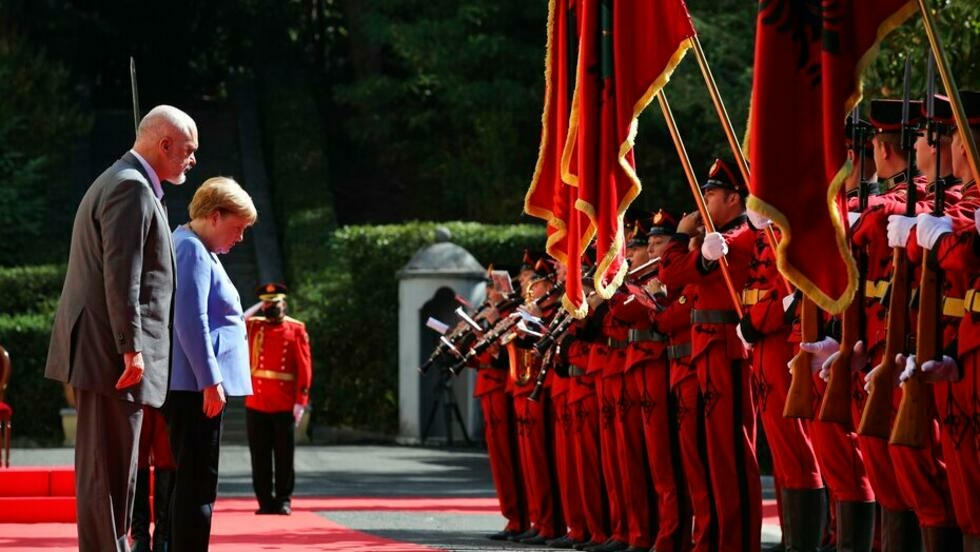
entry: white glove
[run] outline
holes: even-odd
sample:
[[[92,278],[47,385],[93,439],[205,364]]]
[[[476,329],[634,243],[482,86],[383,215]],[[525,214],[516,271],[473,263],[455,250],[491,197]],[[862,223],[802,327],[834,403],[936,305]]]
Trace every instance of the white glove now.
[[[867,351],[863,341],[859,340],[854,345],[851,357],[851,371],[858,371],[862,370],[868,361]],[[830,380],[831,367],[840,355],[839,349],[828,357],[820,368],[819,377],[826,382]]]
[[[712,232],[705,235],[701,248],[701,253],[704,258],[709,261],[716,261],[728,253],[728,247],[723,235],[717,232]]]
[[[975,217],[975,225],[977,229],[978,234],[980,234],[980,208],[978,208],[975,212],[974,219]]]
[[[888,218],[887,230],[888,242],[889,246],[894,248],[897,247],[905,248],[911,230],[916,224],[917,219],[913,217],[908,217],[900,215],[890,215]]]
[[[296,428],[300,425],[303,415],[305,411],[305,406],[298,404],[294,404],[293,410],[293,414],[295,422]]]
[[[883,364],[878,364],[864,376],[864,380],[865,382],[864,389],[867,393],[871,392],[873,385],[873,380],[878,377],[879,373],[883,370]],[[895,361],[900,366],[906,362],[904,355],[898,354]],[[892,383],[893,387],[899,385],[901,381],[905,381],[901,377],[905,372],[903,371]]]
[[[852,212],[848,211],[847,213],[848,227],[854,227],[860,218],[861,214],[856,212]]]
[[[739,339],[742,343],[745,349],[748,351],[752,350],[753,344],[749,343],[744,337],[741,329],[741,325],[737,323],[736,328],[736,333]]]
[[[800,350],[811,354],[811,372],[816,373],[821,370],[822,367],[828,359],[839,354],[839,342],[832,338],[827,337],[818,342],[800,342]],[[789,365],[791,367],[792,360]]]
[[[915,355],[910,355],[906,361],[906,365],[899,377],[900,382],[904,383],[911,377],[917,369],[920,369],[928,382],[957,381],[959,378],[959,368],[954,358],[944,355],[941,361],[931,360],[927,361],[919,368],[917,364]],[[896,362],[903,359],[903,355],[897,355]]]
[[[749,220],[752,226],[757,229],[763,229],[770,225],[772,221],[767,217],[762,214],[755,211],[751,209],[747,209],[747,215]]]
[[[784,312],[787,312],[791,307],[795,299],[795,293],[790,293],[790,294],[782,298],[782,307]]]
[[[949,216],[937,217],[933,216],[927,213],[918,214],[917,221],[917,239],[920,246],[927,249],[932,249],[939,237],[944,234],[952,232],[952,220]]]

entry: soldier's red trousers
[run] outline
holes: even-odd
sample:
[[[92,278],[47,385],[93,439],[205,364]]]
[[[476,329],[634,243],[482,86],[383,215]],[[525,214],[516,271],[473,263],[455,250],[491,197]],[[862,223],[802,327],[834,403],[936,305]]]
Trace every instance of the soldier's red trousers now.
[[[627,542],[629,537],[628,526],[626,516],[626,504],[617,451],[616,430],[616,395],[614,391],[620,383],[620,378],[608,378],[599,374],[596,378],[596,387],[599,403],[599,425],[600,451],[602,472],[608,499],[609,527],[610,537],[623,542]]]
[[[518,443],[520,454],[521,469],[528,501],[528,511],[529,519],[543,538],[556,538],[559,534],[556,490],[552,475],[554,461],[551,449],[553,445],[550,424],[547,420],[550,399],[545,391],[536,402],[529,400],[526,395],[516,395],[513,400],[518,424]]]
[[[876,499],[865,468],[864,459],[858,441],[858,436],[851,428],[841,424],[819,421],[816,417],[808,422],[809,432],[817,460],[825,482],[828,486],[831,499],[840,502],[871,502]],[[827,383],[814,373],[813,378],[817,397],[816,404],[820,404]]]
[[[692,361],[697,372],[705,409],[705,426],[709,472],[717,520],[718,532],[717,536],[718,550],[737,550],[745,552],[758,552],[760,548],[761,516],[761,483],[755,448],[756,431],[750,379],[750,369],[745,361],[727,356],[725,342],[711,344]]]
[[[568,400],[575,413],[575,433],[578,441],[574,444],[575,459],[581,502],[583,506],[586,523],[591,540],[595,542],[605,542],[609,537],[608,521],[605,505],[608,499],[603,490],[603,483],[601,467],[599,426],[599,411],[595,385],[596,375],[590,374],[573,378]]]
[[[877,502],[885,509],[893,511],[903,511],[910,510],[911,506],[902,495],[890,454],[887,440],[869,436],[858,435],[858,440],[869,481],[874,492]],[[852,428],[859,427],[865,400],[867,395],[864,389],[864,373],[854,373],[852,377]],[[894,399],[899,397],[896,389],[892,407],[897,408],[898,402]]]
[[[753,367],[757,384],[757,399],[761,420],[771,452],[775,471],[779,476],[782,488],[791,490],[816,489],[823,487],[821,476],[810,438],[801,419],[784,417],[783,412],[792,377],[787,368],[787,362],[794,356],[793,344],[787,341],[787,336],[780,334],[771,334],[755,344],[752,351]]]
[[[510,395],[501,389],[484,394],[480,398],[484,421],[485,439],[492,475],[502,515],[507,519],[506,531],[522,532],[528,528],[527,516],[520,477],[514,415]]]
[[[577,542],[583,542],[587,534],[585,514],[580,492],[576,459],[574,450],[579,441],[577,433],[573,408],[568,403],[568,382],[561,382],[562,390],[559,394],[557,384],[552,387],[552,402],[554,426],[557,484],[560,496],[563,516],[570,537]]]
[[[140,433],[138,449],[138,469],[148,469],[151,465],[155,468],[161,470],[176,470],[176,465],[171,448],[168,429],[164,418],[160,410],[147,406],[143,406],[143,422]]]
[[[615,425],[616,431],[616,457],[624,494],[628,532],[628,542],[631,547],[649,548],[653,541],[652,536],[657,526],[655,512],[651,511],[653,489],[648,472],[646,457],[642,408],[643,397],[639,389],[630,383],[630,372],[614,375],[604,380],[612,389],[616,407]],[[658,454],[670,454],[666,449],[659,449]]]
[[[923,527],[954,527],[956,523],[945,462],[940,437],[939,426],[932,394],[928,388],[925,394],[929,403],[930,414],[925,422],[928,426],[924,430],[925,441],[922,448],[914,448],[905,446],[889,445],[889,453],[895,468],[899,488],[906,502],[911,506]]]
[[[672,361],[671,368],[671,377],[673,394],[675,398],[679,447],[691,510],[693,514],[693,551],[698,552],[707,552],[712,550],[717,530],[712,507],[713,500],[708,469],[707,446],[705,439],[703,407],[697,375],[693,368],[685,364]],[[680,519],[682,524],[691,522],[689,513]]]
[[[631,394],[639,397],[643,423],[643,431],[649,472],[656,494],[656,511],[658,527],[654,542],[655,550],[665,552],[677,552],[690,549],[691,522],[690,507],[684,476],[678,433],[675,399],[671,391],[669,364],[664,358],[639,363],[628,372]]]
[[[946,395],[945,408],[939,410],[940,418],[943,422],[941,438],[947,464],[949,481],[957,523],[965,534],[980,537],[980,461],[980,379],[980,350],[975,349],[960,359],[961,380],[954,383],[935,384],[935,395]]]

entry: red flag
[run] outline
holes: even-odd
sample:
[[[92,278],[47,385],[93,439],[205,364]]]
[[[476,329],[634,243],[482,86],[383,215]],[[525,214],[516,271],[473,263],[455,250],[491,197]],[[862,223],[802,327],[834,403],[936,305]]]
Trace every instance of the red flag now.
[[[564,181],[577,187],[576,210],[587,214],[590,224],[582,230],[582,243],[587,243],[594,233],[596,240],[595,290],[605,298],[609,298],[625,277],[623,214],[642,189],[633,164],[633,146],[639,115],[663,86],[691,44],[690,39],[695,33],[684,3],[680,0],[666,0],[635,2],[612,2],[601,0],[580,0],[580,37],[576,81],[568,137],[562,161]]]
[[[765,214],[779,225],[784,235],[777,252],[777,265],[784,276],[824,309],[836,313],[843,311],[852,299],[857,283],[857,270],[850,255],[836,198],[841,183],[852,168],[846,158],[843,128],[845,117],[861,98],[860,73],[875,57],[879,41],[915,11],[916,2],[908,0],[824,0],[820,2],[800,2],[785,0],[760,0],[756,37],[754,77],[750,129],[751,193],[748,207]]]
[[[583,228],[589,224],[583,214],[573,208],[578,190],[563,183],[561,177],[561,157],[567,134],[575,79],[575,62],[578,46],[578,36],[574,21],[578,0],[551,0],[549,4],[548,37],[545,65],[545,97],[539,154],[533,178],[525,199],[525,211],[529,214],[544,219],[547,223],[547,253],[567,267],[565,299],[563,301],[568,311],[584,317],[584,295],[581,278],[581,255],[586,245],[582,242]]]

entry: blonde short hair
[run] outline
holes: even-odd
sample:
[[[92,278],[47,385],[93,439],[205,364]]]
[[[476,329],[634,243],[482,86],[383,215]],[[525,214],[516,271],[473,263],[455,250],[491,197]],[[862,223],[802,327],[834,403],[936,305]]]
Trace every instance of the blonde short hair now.
[[[191,219],[205,218],[215,211],[232,214],[247,220],[249,225],[254,224],[257,219],[257,212],[250,196],[233,178],[220,176],[208,179],[196,191],[188,208]]]

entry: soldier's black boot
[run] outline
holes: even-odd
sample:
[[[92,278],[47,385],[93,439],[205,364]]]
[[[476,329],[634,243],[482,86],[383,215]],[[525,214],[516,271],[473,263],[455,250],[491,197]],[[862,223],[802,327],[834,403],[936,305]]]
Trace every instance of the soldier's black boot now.
[[[964,546],[964,552],[980,552],[980,536],[976,535],[970,535],[964,534],[963,538]]]
[[[962,552],[963,540],[962,533],[958,527],[921,527],[924,547],[925,552]]]
[[[837,540],[836,551],[841,552],[870,552],[872,548],[874,525],[875,504],[871,502],[837,502]]]
[[[784,516],[784,528],[785,532],[783,541],[787,552],[816,552],[822,538],[826,508],[824,488],[818,489],[782,489],[782,500]]]
[[[131,534],[133,541],[132,552],[150,552],[150,504],[149,499],[150,477],[149,469],[138,469],[137,474],[136,485],[131,527]]]
[[[170,514],[170,504],[175,481],[175,471],[156,469],[155,474],[154,501],[155,519],[155,525],[153,533],[153,552],[169,552]]]
[[[918,552],[922,550],[922,537],[917,517],[913,511],[896,511],[882,508],[881,552]]]

